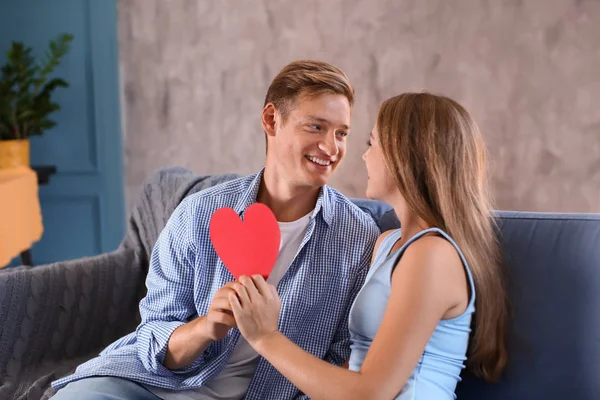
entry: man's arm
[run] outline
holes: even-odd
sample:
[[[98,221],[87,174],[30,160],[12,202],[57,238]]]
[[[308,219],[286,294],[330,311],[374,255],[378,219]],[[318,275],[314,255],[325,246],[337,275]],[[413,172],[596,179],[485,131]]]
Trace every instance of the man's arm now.
[[[196,360],[213,341],[223,339],[231,327],[235,327],[235,321],[231,313],[231,309],[228,294],[231,289],[231,283],[227,283],[226,285],[217,291],[213,299],[206,316],[201,316],[190,322],[175,329],[169,340],[163,365],[170,369],[181,369],[186,367]],[[190,343],[197,344],[190,346]]]
[[[205,317],[200,317],[176,328],[173,332],[169,339],[163,363],[163,366],[171,370],[178,370],[183,369],[191,364],[200,357],[200,356],[213,341],[204,331],[206,330],[202,327]]]
[[[204,316],[189,321],[196,312],[193,293],[195,272],[194,267],[197,250],[190,234],[192,219],[189,204],[185,199],[175,210],[160,235],[151,255],[149,271],[146,281],[147,295],[140,303],[140,312],[142,321],[136,331],[138,356],[147,370],[159,375],[166,375],[189,372],[197,368],[203,361],[202,354],[213,340],[208,336]]]

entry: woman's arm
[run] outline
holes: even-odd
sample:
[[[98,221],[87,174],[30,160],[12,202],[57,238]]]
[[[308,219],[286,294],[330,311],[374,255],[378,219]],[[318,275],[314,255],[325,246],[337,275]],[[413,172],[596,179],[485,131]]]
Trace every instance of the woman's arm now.
[[[453,246],[444,239],[432,236],[418,239],[406,250],[392,276],[392,289],[384,317],[360,371],[356,372],[331,365],[303,350],[277,331],[277,326],[280,304],[275,288],[258,276],[252,278],[242,277],[239,284],[234,287],[238,296],[230,295],[230,301],[238,327],[250,344],[281,373],[312,399],[391,399],[401,391],[420,357],[437,324],[447,311],[463,303],[468,293],[464,271],[461,261]]]

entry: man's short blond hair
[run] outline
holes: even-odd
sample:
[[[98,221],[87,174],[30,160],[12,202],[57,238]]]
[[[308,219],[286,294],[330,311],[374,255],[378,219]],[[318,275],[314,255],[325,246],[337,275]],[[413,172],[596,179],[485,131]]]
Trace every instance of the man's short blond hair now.
[[[310,60],[300,60],[291,63],[284,67],[273,80],[267,92],[264,105],[273,103],[285,122],[290,112],[295,106],[299,98],[313,98],[327,94],[342,95],[347,98],[351,107],[354,102],[354,90],[347,76],[342,70],[335,66],[326,62]]]

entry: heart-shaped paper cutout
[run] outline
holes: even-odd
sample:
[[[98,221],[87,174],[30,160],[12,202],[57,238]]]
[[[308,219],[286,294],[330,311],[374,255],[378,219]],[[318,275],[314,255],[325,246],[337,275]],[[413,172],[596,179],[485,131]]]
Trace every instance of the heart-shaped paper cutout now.
[[[278,255],[280,244],[280,230],[275,216],[268,207],[260,203],[254,203],[245,210],[243,222],[235,211],[230,208],[219,208],[213,215],[210,222],[210,238],[216,252],[232,275],[237,279],[242,275],[250,276],[257,273],[267,279],[273,268]]]

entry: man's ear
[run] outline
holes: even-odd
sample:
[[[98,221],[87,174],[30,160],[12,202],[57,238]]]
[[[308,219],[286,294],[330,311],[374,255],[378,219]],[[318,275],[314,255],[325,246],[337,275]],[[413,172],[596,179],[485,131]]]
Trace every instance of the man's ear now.
[[[278,113],[273,103],[268,103],[263,109],[261,117],[261,121],[263,129],[267,136],[271,136],[271,137],[275,136],[276,132],[276,125],[278,117]]]

